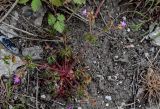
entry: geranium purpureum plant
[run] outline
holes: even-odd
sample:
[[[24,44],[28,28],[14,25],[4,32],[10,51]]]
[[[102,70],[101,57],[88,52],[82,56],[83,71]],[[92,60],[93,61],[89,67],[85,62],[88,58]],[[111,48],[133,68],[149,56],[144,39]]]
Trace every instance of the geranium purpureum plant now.
[[[76,97],[76,93],[77,93],[79,87],[81,87],[85,88],[85,85],[88,85],[89,82],[86,82],[86,78],[90,78],[90,77],[87,73],[85,74],[86,73],[81,73],[77,74],[77,70],[75,66],[76,60],[71,57],[58,57],[60,58],[55,58],[55,60],[53,59],[51,60],[54,60],[52,64],[51,61],[48,63],[38,65],[39,70],[40,69],[44,69],[47,70],[51,73],[53,73],[58,74],[59,78],[56,81],[57,86],[52,90],[54,90],[56,94],[55,98],[61,98],[66,99]],[[58,55],[60,55],[59,53]]]

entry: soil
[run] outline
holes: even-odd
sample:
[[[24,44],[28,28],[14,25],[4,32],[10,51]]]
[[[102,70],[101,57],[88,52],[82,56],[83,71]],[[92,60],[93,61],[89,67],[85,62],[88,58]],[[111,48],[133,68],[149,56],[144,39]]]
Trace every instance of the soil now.
[[[114,30],[107,33],[103,33],[99,35],[96,35],[98,39],[95,45],[86,44],[84,40],[84,33],[88,33],[88,28],[86,24],[82,22],[77,21],[77,19],[72,19],[71,23],[69,26],[71,29],[70,34],[72,37],[71,42],[72,40],[72,45],[76,53],[78,52],[78,56],[83,54],[84,58],[84,63],[89,66],[88,71],[92,76],[93,82],[90,84],[89,91],[92,97],[96,99],[97,103],[97,107],[88,107],[84,106],[84,109],[130,109],[135,107],[140,109],[145,108],[146,105],[143,103],[134,103],[134,99],[138,90],[138,76],[149,67],[149,63],[146,57],[148,54],[149,59],[153,59],[157,52],[159,48],[153,45],[148,41],[144,40],[141,44],[140,40],[144,37],[140,35],[144,33],[144,30],[137,32],[132,31],[128,32],[127,29],[121,30]],[[118,2],[119,1],[115,0],[111,2],[106,2],[101,12],[104,16],[107,11],[114,17],[120,14],[120,7],[118,6]],[[104,23],[99,15],[99,18],[96,23],[96,25],[93,31],[94,34],[98,34],[100,32],[96,28],[103,28]],[[128,24],[132,24],[133,20],[128,19]],[[108,100],[104,97],[111,96],[112,100]],[[158,65],[158,60],[160,57],[157,57],[156,61],[154,64]],[[124,103],[132,105],[124,106]],[[127,47],[131,45],[135,47]],[[135,21],[138,19],[134,19]]]

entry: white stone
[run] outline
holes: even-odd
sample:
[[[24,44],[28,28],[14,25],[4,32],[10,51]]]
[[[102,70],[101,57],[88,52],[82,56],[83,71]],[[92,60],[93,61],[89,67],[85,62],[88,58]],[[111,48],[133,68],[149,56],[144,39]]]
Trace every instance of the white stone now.
[[[109,105],[109,103],[106,103],[107,108]]]
[[[106,100],[111,101],[112,99],[112,97],[110,96],[105,96],[105,98]]]
[[[44,99],[47,97],[45,95],[41,95],[41,98]]]
[[[158,27],[155,29],[156,30],[152,32],[146,36],[146,38],[150,37],[152,39],[152,43],[155,45],[160,46],[160,27]]]
[[[82,107],[78,107],[78,109],[82,109]]]

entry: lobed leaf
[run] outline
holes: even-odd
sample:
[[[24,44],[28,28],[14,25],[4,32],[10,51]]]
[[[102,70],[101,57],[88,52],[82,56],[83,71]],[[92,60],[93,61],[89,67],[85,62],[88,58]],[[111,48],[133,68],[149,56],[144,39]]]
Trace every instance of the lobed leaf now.
[[[18,3],[21,4],[25,4],[30,0],[19,0]]]
[[[63,2],[60,0],[49,0],[51,4],[58,7],[63,5]]]
[[[65,27],[65,26],[64,22],[57,21],[54,25],[54,29],[55,29],[60,33],[62,33],[64,31]]]
[[[56,20],[55,16],[54,15],[50,13],[49,15],[48,13],[48,23],[51,27],[52,26],[55,24]]]
[[[62,22],[65,20],[65,16],[62,14],[57,14],[57,19]]]
[[[41,0],[32,0],[31,6],[33,11],[35,12],[39,10],[42,6],[42,4]]]
[[[86,3],[86,0],[73,0],[74,3],[79,4],[81,5]]]

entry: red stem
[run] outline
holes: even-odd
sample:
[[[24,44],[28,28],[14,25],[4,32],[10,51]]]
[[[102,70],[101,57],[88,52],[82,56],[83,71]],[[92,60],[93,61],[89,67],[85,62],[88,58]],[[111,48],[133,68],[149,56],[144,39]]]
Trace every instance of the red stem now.
[[[106,0],[102,0],[99,5],[95,13],[95,17],[96,19],[98,15],[102,6],[105,1]]]

